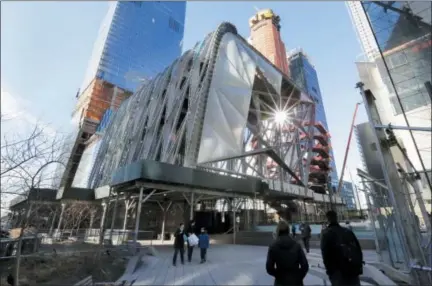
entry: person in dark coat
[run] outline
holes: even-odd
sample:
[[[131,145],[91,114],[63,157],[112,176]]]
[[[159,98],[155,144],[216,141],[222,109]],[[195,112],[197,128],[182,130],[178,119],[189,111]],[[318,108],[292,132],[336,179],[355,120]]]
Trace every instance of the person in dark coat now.
[[[186,231],[186,236],[188,237],[193,234],[197,235],[196,234],[195,221],[193,220],[191,220]],[[191,262],[194,248],[194,246],[191,246],[189,243],[189,239],[187,242],[187,249],[188,247],[187,254],[189,264]]]
[[[350,230],[342,226],[338,223],[336,211],[328,211],[326,215],[329,223],[327,228],[323,231],[321,239],[321,249],[323,261],[328,276],[331,282],[332,286],[361,286],[359,277],[363,271],[363,256],[360,244],[354,233]]]
[[[210,244],[210,239],[205,228],[201,228],[201,233],[199,236],[199,241],[198,245],[200,249],[201,263],[202,263],[206,262],[207,250],[209,248]]]
[[[301,227],[300,228],[302,238],[303,242],[305,248],[307,253],[309,253],[310,248],[309,244],[311,237],[311,232],[312,232],[311,228],[308,223],[302,223]]]
[[[184,264],[184,243],[185,245],[184,236],[185,236],[184,231],[184,225],[182,222],[179,226],[179,229],[175,232],[174,237],[174,251],[173,262],[173,266],[176,266],[176,262],[178,253],[180,253],[180,255],[181,263]]]
[[[303,280],[306,276],[309,269],[308,262],[300,244],[295,241],[289,234],[289,225],[284,221],[280,221],[278,225],[276,233],[277,237],[276,239],[269,248],[267,257],[266,268],[267,273],[275,278],[274,285],[277,286],[286,286],[290,285],[299,286],[303,286]]]

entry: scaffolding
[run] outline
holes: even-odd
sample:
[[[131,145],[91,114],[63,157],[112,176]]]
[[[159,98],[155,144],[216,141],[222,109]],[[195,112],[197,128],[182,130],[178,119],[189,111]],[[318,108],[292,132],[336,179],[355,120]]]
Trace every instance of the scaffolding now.
[[[358,169],[358,175],[364,180],[368,180],[379,188],[364,186],[364,189],[369,191],[369,195],[372,196],[375,207],[371,209],[372,224],[376,232],[377,227],[381,232],[377,233],[377,248],[382,252],[381,257],[384,262],[392,266],[410,271],[412,284],[421,285],[428,285],[432,283],[430,269],[430,243],[424,243],[430,239],[430,231],[425,241],[421,234],[418,219],[414,214],[414,209],[410,192],[406,184],[413,184],[415,190],[415,183],[400,166],[396,164],[392,155],[391,148],[398,144],[391,132],[386,132],[381,128],[375,128],[382,125],[375,102],[375,98],[370,90],[364,90],[364,85],[360,82],[357,86],[363,99],[374,136],[374,141],[384,176],[384,183],[380,182]],[[417,203],[424,204],[421,197],[416,194]],[[378,211],[373,213],[374,208]],[[430,230],[430,221],[428,226]],[[369,197],[367,196],[370,205]]]

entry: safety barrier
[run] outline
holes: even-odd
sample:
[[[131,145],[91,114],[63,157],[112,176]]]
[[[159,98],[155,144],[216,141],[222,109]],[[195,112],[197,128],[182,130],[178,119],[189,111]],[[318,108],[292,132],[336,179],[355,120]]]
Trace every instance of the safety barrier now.
[[[18,238],[13,239],[7,238],[2,238],[0,241],[0,259],[8,259],[12,257],[15,257],[19,242]],[[41,243],[41,238],[37,236],[33,236],[29,237],[23,237],[22,239],[21,254],[25,255],[37,252],[39,250]]]

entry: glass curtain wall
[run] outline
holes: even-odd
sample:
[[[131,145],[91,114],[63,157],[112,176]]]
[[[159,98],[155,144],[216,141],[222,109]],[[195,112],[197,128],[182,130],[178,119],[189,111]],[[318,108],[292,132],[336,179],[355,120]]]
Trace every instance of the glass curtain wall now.
[[[370,2],[362,1],[362,6],[368,17],[368,21],[372,30],[380,51],[379,57],[375,60],[384,83],[390,95],[390,100],[395,118],[399,115],[404,117],[404,121],[406,125],[416,126],[419,117],[430,117],[431,107],[431,95],[428,89],[431,79],[431,2],[409,1],[400,2],[388,1],[378,1]],[[401,232],[404,226],[397,225],[396,216],[401,215],[390,202],[387,190],[375,185],[375,189],[364,187],[370,191],[369,201],[373,224],[376,231],[379,250],[384,261],[396,267],[410,269],[408,251],[405,247],[404,236]],[[405,138],[414,141],[415,150],[423,169],[417,171],[426,171],[425,163],[430,165],[430,160],[425,160],[421,152],[428,152],[430,157],[430,140],[424,138],[424,134],[413,132]],[[428,150],[423,150],[417,146],[423,145],[424,141],[429,141]],[[424,248],[422,236],[418,240]],[[416,219],[414,217],[410,220],[415,224]],[[415,211],[411,208],[413,216]],[[430,182],[426,186],[430,187]]]
[[[377,66],[390,95],[390,99],[394,116],[402,115],[406,117],[407,124],[414,126],[419,126],[418,120],[423,118],[426,122],[430,121],[431,95],[428,90],[431,80],[431,48],[432,44],[431,33],[431,2],[409,1],[400,2],[378,1],[371,2],[361,1],[380,50],[380,57],[376,59]],[[425,134],[413,131],[412,135],[419,162],[422,168],[426,170],[430,168],[430,144],[425,144]]]

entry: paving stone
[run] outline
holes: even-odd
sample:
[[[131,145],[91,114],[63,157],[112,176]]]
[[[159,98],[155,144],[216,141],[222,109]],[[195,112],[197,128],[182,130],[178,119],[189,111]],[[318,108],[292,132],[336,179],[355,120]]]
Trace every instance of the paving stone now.
[[[134,285],[245,285],[273,285],[273,278],[266,273],[265,264],[267,253],[267,247],[240,245],[214,245],[209,248],[206,263],[200,265],[199,250],[195,249],[192,262],[182,265],[178,256],[178,262],[176,267],[172,266],[172,260],[173,250],[172,246],[164,246],[156,247],[158,252],[158,256],[151,259],[147,257],[143,258],[143,264],[137,269],[133,275],[128,275],[128,281],[136,280]],[[304,285],[324,285],[323,280],[313,275],[308,274],[304,281]],[[364,251],[365,261],[377,261],[378,257],[374,251]],[[319,249],[312,249],[309,255],[310,259],[321,257]]]

